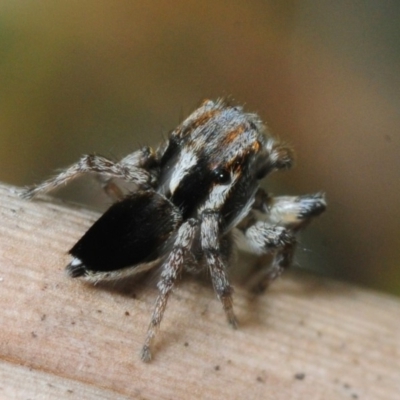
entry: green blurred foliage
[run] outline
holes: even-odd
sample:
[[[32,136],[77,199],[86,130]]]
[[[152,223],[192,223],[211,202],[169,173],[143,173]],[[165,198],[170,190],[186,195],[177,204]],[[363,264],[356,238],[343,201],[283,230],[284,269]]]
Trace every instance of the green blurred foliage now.
[[[119,158],[143,144],[154,145],[204,98],[228,97],[259,113],[275,134],[285,138],[297,151],[297,166],[293,171],[273,176],[267,182],[268,189],[276,193],[303,193],[325,190],[329,203],[328,212],[302,235],[298,260],[299,266],[400,294],[400,162],[399,65],[400,57],[398,17],[400,6],[394,2],[366,1],[362,2],[258,1],[145,1],[19,1],[3,0],[0,7],[0,180],[17,185],[30,184],[41,180],[57,169],[72,163],[83,153],[95,152]],[[99,195],[93,184],[85,182],[73,187],[78,191],[64,195],[89,202],[96,201]]]

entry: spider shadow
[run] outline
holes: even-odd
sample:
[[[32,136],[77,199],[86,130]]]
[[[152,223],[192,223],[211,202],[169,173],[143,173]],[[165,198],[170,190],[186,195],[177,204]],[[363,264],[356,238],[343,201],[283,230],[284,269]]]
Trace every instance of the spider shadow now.
[[[283,296],[290,297],[295,302],[296,298],[313,300],[317,298],[335,297],[343,295],[348,296],[350,292],[349,287],[315,275],[307,271],[296,269],[286,272],[282,278],[275,282],[263,293],[255,294],[250,291],[247,284],[251,276],[259,270],[260,266],[255,257],[241,254],[229,270],[229,278],[232,285],[235,289],[233,296],[234,306],[239,322],[239,329],[267,324],[265,318],[270,314],[269,310],[277,299]],[[158,266],[149,271],[121,278],[116,280],[100,281],[95,285],[84,282],[94,290],[103,290],[133,299],[144,298],[151,298],[153,302],[158,293],[157,284],[160,278],[161,268]],[[211,303],[220,304],[213,289],[209,273],[192,274],[185,271],[177,282],[176,287],[182,288],[184,291],[177,290],[171,295],[179,299],[188,297],[183,293],[191,292],[190,300],[198,294],[199,298],[194,308],[190,308],[199,320],[208,313]],[[161,342],[175,340],[182,335],[177,329],[172,329],[164,339],[157,340],[157,347],[162,348]],[[221,319],[225,317],[221,306]]]

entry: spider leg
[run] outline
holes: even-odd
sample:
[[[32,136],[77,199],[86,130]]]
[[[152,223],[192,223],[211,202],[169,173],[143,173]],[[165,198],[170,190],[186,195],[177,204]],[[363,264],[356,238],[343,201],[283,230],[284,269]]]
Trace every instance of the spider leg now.
[[[162,273],[158,284],[159,294],[156,300],[150,324],[147,333],[145,341],[141,351],[141,359],[146,362],[151,361],[151,345],[160,326],[169,296],[174,286],[182,271],[185,262],[190,255],[190,251],[197,231],[198,223],[196,219],[189,219],[179,228],[172,250],[162,266]]]
[[[257,221],[243,232],[245,241],[247,242],[247,246],[255,253],[261,255],[270,253],[274,253],[272,264],[266,268],[264,268],[253,276],[251,278],[249,282],[250,290],[254,292],[263,292],[269,285],[273,281],[279,277],[292,263],[294,253],[296,245],[296,240],[294,234],[291,230],[284,227],[276,226],[272,226],[265,222],[261,221]]]
[[[233,303],[232,299],[233,289],[228,280],[224,258],[223,250],[220,246],[220,215],[218,211],[206,209],[201,213],[201,247],[209,269],[214,289],[218,297],[221,302],[229,323],[232,327],[237,328],[237,320],[233,310]]]
[[[130,154],[121,160],[118,164],[124,165],[128,168],[134,168],[138,167],[142,168],[147,169],[155,163],[156,159],[156,155],[153,149],[149,147],[145,147],[140,150]],[[96,177],[105,193],[112,199],[116,201],[120,201],[124,199],[126,195],[119,185],[114,181],[114,177],[112,177],[102,174],[98,174]]]
[[[326,201],[323,193],[318,192],[313,194],[296,196],[283,196],[273,197],[268,195],[263,189],[259,189],[256,194],[253,209],[261,214],[255,218],[267,221],[272,225],[276,225],[283,226],[297,232],[300,229],[304,228],[314,217],[318,216],[326,210]]]
[[[123,191],[113,179],[104,175],[98,175],[96,178],[100,184],[103,190],[112,200],[119,201],[123,200],[125,196]]]
[[[144,186],[150,183],[152,177],[146,169],[154,160],[155,156],[152,149],[145,147],[131,154],[124,158],[119,162],[114,162],[104,157],[96,155],[83,155],[80,160],[69,167],[56,176],[47,180],[36,186],[26,188],[20,194],[22,198],[30,199],[41,192],[47,192],[67,183],[79,176],[85,173],[97,173],[105,175],[110,178],[121,178],[129,182],[133,182],[140,186]]]
[[[261,188],[257,193],[253,208],[253,212],[243,221],[237,230],[239,240],[238,245],[248,251],[261,255],[270,253],[274,254],[272,265],[253,276],[249,283],[252,291],[261,292],[265,290],[271,282],[280,276],[292,263],[296,245],[295,234],[309,223],[313,218],[325,211],[326,203],[323,194],[319,193],[301,196],[293,196],[269,197]]]

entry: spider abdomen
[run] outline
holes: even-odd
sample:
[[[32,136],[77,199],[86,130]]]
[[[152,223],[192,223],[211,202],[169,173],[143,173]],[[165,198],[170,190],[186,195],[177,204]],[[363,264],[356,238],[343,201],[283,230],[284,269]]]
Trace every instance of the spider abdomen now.
[[[69,252],[74,258],[70,266],[70,274],[76,276],[83,275],[87,272],[109,272],[155,260],[159,255],[159,250],[169,237],[176,229],[180,222],[180,216],[171,202],[161,195],[153,191],[139,191],[112,205],[89,229],[84,235],[73,247]],[[80,273],[76,269],[80,263]]]

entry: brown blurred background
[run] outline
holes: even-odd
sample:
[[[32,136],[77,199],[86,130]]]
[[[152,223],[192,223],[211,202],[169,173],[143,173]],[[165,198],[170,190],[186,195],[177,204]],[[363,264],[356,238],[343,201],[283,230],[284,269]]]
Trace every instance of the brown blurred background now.
[[[265,0],[177,1],[90,0],[82,1],[30,1],[1,0],[0,8],[0,180],[14,185],[25,185],[40,181],[57,169],[75,162],[81,154],[91,152],[116,157],[123,156],[144,144],[154,145],[205,98],[228,97],[261,115],[272,131],[293,145],[297,153],[297,164],[294,170],[269,177],[268,189],[276,194],[326,191],[329,204],[328,212],[312,225],[302,236],[296,263],[301,267],[395,293],[400,294],[400,33],[400,3],[392,1],[269,1]],[[58,195],[89,203],[91,196],[99,196],[94,182],[73,185],[74,192],[62,190]]]

